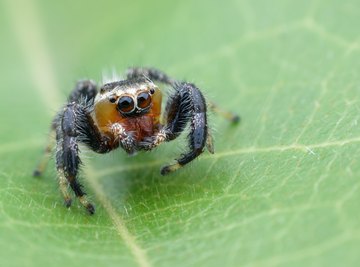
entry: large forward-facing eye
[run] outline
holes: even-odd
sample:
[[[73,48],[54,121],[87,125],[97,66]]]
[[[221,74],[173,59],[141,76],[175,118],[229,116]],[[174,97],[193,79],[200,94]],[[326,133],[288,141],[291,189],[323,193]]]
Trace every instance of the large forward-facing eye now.
[[[123,113],[128,113],[132,112],[135,108],[134,100],[129,96],[123,96],[119,99],[118,103],[118,107],[117,105],[119,111]]]
[[[149,107],[151,103],[151,96],[146,92],[142,92],[144,93],[140,93],[137,97],[137,104],[138,108],[143,109],[145,109]]]

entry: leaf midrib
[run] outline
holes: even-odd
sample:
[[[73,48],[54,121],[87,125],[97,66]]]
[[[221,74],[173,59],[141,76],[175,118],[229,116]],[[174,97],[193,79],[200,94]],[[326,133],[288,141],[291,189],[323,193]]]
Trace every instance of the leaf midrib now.
[[[61,99],[58,88],[60,88],[56,82],[56,76],[51,66],[53,66],[51,57],[48,51],[43,32],[37,19],[36,7],[33,2],[27,1],[27,6],[25,14],[20,14],[13,1],[7,1],[7,7],[12,18],[16,23],[15,31],[17,35],[19,44],[23,51],[25,60],[26,59],[29,66],[38,66],[35,70],[31,72],[35,88],[43,101],[44,105],[51,108],[61,106],[60,99]],[[112,222],[115,228],[117,233],[131,252],[139,266],[144,267],[152,267],[145,252],[137,243],[134,236],[130,233],[121,217],[116,212],[111,203],[107,198],[101,186],[93,175],[94,172],[90,166],[86,166],[85,171],[89,183],[97,198],[101,202]],[[26,38],[26,32],[21,29],[31,28],[33,32],[37,32],[37,38]],[[29,46],[28,39],[34,42]],[[7,145],[10,148],[15,146]]]

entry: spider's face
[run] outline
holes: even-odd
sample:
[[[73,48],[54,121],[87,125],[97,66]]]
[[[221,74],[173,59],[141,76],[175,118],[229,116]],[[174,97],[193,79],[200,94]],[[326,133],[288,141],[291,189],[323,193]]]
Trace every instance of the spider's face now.
[[[116,104],[116,108],[120,114],[126,117],[140,116],[148,113],[152,105],[152,97],[155,92],[155,88],[150,87],[145,87],[143,88],[131,88],[127,90],[116,90],[109,98],[109,102]]]
[[[143,117],[151,118],[156,123],[158,122],[161,110],[161,93],[158,87],[152,82],[146,79],[140,79],[138,80],[128,80],[109,83],[103,85],[98,95],[95,100],[94,107],[96,121],[102,126],[108,125],[112,123],[121,123],[123,124],[132,119],[136,119],[138,120]]]

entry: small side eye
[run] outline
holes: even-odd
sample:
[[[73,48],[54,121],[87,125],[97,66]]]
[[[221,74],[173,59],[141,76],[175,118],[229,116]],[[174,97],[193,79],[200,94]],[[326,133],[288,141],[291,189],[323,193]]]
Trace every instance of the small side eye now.
[[[124,96],[120,98],[118,102],[118,106],[117,106],[119,111],[123,113],[128,113],[132,112],[135,108],[134,100],[130,97],[128,96]]]
[[[111,103],[115,103],[116,101],[116,97],[115,96],[111,96],[110,95],[109,100]]]
[[[153,88],[150,89],[150,94],[154,94],[155,93],[155,89]]]
[[[142,93],[140,93],[137,98],[137,102],[138,108],[144,109],[148,107],[151,103],[151,97],[148,93],[144,92]]]

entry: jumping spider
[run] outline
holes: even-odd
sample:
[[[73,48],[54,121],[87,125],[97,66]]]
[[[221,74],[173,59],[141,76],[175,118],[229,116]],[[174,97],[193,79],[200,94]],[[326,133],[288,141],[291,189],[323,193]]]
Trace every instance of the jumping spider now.
[[[190,131],[188,138],[189,151],[183,154],[177,159],[175,164],[165,166],[161,170],[161,174],[165,175],[178,169],[196,158],[207,148],[210,153],[214,152],[212,139],[208,128],[206,102],[201,92],[194,84],[175,80],[158,70],[151,68],[130,68],[127,73],[127,79],[109,82],[101,86],[99,93],[95,82],[88,80],[79,81],[69,97],[68,102],[53,120],[51,127],[56,136],[56,165],[59,181],[59,186],[64,198],[66,207],[70,207],[72,200],[68,190],[69,186],[90,214],[95,213],[95,208],[87,199],[81,185],[78,181],[78,174],[80,162],[78,143],[82,143],[97,153],[106,153],[121,146],[129,155],[139,150],[151,150],[163,142],[171,141],[178,137],[189,123]],[[168,99],[163,117],[160,120],[161,110],[162,94],[155,82],[170,85],[174,90],[173,94]],[[43,173],[52,150],[54,142],[50,141],[45,151],[44,157],[34,172],[34,176],[39,176]],[[238,121],[239,117],[228,112],[221,111],[212,104],[212,108],[220,112],[234,122]]]

